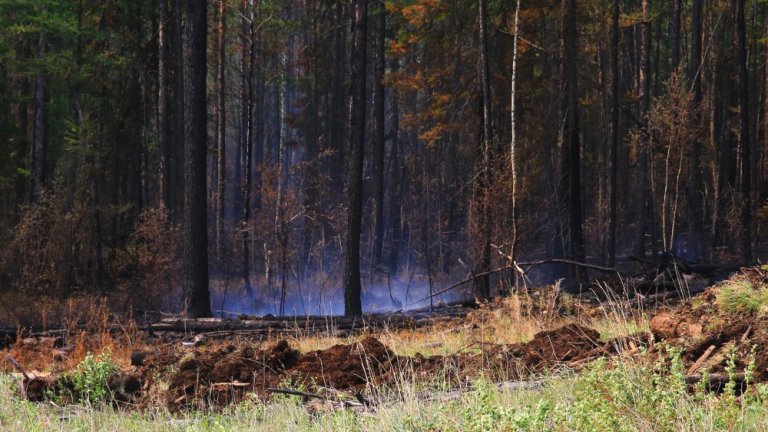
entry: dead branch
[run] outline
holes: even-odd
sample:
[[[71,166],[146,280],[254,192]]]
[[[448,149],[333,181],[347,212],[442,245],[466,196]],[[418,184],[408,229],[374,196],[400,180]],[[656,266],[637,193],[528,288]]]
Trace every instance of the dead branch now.
[[[327,397],[317,394],[299,391],[298,390],[277,388],[267,388],[266,391],[273,393],[283,394],[308,398],[312,399],[329,400]]]
[[[11,355],[7,355],[7,358],[14,367],[15,368],[20,372],[26,381],[30,381],[30,378],[26,371],[21,366]]]
[[[711,355],[715,351],[716,347],[715,345],[711,345],[694,363],[687,371],[687,375],[693,375],[706,361]]]

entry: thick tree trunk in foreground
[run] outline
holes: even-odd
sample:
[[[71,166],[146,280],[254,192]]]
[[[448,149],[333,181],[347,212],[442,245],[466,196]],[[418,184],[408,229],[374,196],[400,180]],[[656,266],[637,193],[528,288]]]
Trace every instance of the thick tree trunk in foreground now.
[[[345,308],[345,315],[352,316],[362,315],[361,293],[360,258],[360,244],[363,204],[363,174],[365,126],[366,22],[367,0],[354,0],[352,11],[353,17],[352,53],[350,74],[351,86],[349,110],[349,142],[350,146],[348,187],[347,232],[345,252],[344,290]]]
[[[192,317],[205,317],[211,315],[208,280],[207,198],[206,151],[207,132],[206,91],[206,41],[207,37],[206,0],[187,0],[185,9],[186,15],[186,25],[184,43],[184,152],[185,156],[184,173],[185,184],[184,193],[183,253],[184,259],[184,283],[187,305],[187,314]]]

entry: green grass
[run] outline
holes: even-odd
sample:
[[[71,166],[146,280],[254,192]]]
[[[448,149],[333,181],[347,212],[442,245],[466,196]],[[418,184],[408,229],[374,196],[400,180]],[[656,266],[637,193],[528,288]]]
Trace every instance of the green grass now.
[[[689,391],[683,380],[683,367],[678,353],[671,349],[669,356],[646,366],[630,363],[608,364],[606,360],[599,360],[580,373],[566,372],[546,378],[543,388],[535,390],[502,391],[484,379],[473,383],[473,389],[460,397],[447,401],[424,399],[422,389],[408,381],[392,389],[373,412],[355,412],[348,410],[331,410],[320,413],[307,409],[297,398],[285,396],[275,397],[265,404],[254,399],[246,401],[223,412],[198,412],[175,416],[160,408],[138,412],[81,406],[59,407],[49,403],[34,404],[21,399],[14,390],[15,384],[11,376],[0,374],[0,430],[11,431],[251,431],[537,431],[541,430],[568,431],[652,431],[766,430],[768,426],[768,385],[753,385],[738,398],[732,386],[727,386],[724,393],[717,395],[701,390]]]
[[[768,286],[760,285],[756,285],[749,281],[745,280],[734,280],[721,287],[717,296],[717,302],[719,307],[724,311],[733,314],[756,314],[763,315],[768,314]]]

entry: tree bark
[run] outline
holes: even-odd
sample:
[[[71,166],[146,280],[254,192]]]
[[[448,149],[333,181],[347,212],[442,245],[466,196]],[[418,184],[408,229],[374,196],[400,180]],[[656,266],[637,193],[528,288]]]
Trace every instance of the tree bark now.
[[[564,178],[562,184],[565,189],[561,195],[565,200],[565,206],[568,217],[568,225],[567,254],[571,260],[583,262],[585,257],[581,195],[581,143],[579,119],[577,66],[576,62],[579,46],[576,22],[577,18],[577,6],[575,0],[566,0],[565,9],[563,37],[562,45],[563,51],[563,76],[566,102],[565,107],[565,123],[563,133],[563,144],[562,173]],[[570,266],[571,275],[577,282],[583,280],[583,271],[579,266]]]
[[[389,252],[387,258],[389,271],[391,275],[397,274],[401,232],[401,196],[402,182],[400,181],[401,171],[399,160],[400,133],[399,98],[393,89],[392,106],[392,110],[391,141],[389,159],[391,163],[391,167],[390,175],[391,181],[389,189],[389,214],[388,221],[390,228],[390,237]],[[394,60],[392,64],[393,73],[399,69],[399,60]]]
[[[385,135],[385,90],[383,81],[385,70],[385,48],[386,10],[382,3],[375,11],[373,31],[374,56],[373,75],[374,82],[373,103],[373,118],[374,122],[373,141],[373,179],[374,217],[373,256],[372,265],[378,265],[381,261],[384,230],[384,167]]]
[[[354,0],[352,8],[353,19],[352,34],[352,53],[350,73],[349,133],[350,154],[349,161],[347,227],[346,247],[344,252],[345,260],[344,283],[345,315],[350,316],[362,316],[361,293],[360,258],[360,244],[363,204],[363,175],[365,132],[366,53],[366,42],[367,0]]]
[[[33,138],[30,157],[30,171],[31,175],[30,192],[30,202],[36,202],[45,185],[46,180],[47,136],[47,77],[45,72],[41,70],[37,72],[35,79],[34,90],[34,105]],[[46,54],[47,35],[41,31],[38,41],[38,59],[42,61]]]
[[[681,26],[682,0],[673,0],[672,19],[672,35],[671,58],[671,68],[674,72],[678,68],[680,61]]]
[[[518,233],[517,198],[516,140],[516,87],[518,46],[520,0],[517,0],[516,4],[514,20],[514,27],[513,50],[510,101],[510,158],[511,180],[511,197],[512,235],[510,255],[510,259],[514,265],[517,259]]]
[[[476,230],[479,238],[475,239],[476,245],[474,273],[479,274],[487,273],[491,264],[491,232],[489,208],[489,197],[491,177],[491,171],[492,115],[491,111],[492,107],[490,79],[490,70],[488,56],[487,0],[479,0],[479,7],[480,83],[482,90],[482,132],[481,157],[481,173],[478,181],[476,202],[478,207],[477,212],[479,216],[479,225]],[[477,296],[484,299],[490,298],[490,277],[486,275],[476,279],[474,283],[474,289]]]
[[[742,172],[741,170],[742,204],[741,214],[742,222],[742,257],[747,264],[752,262],[752,228],[751,163],[751,156],[749,122],[749,90],[747,62],[747,49],[745,15],[745,0],[737,0],[737,25],[739,76],[739,98],[740,110],[739,115],[740,119],[739,140]]]
[[[184,172],[185,160],[185,118],[184,95],[184,31],[183,8],[185,0],[174,0],[173,21],[173,89],[174,119],[171,149],[170,173],[172,181],[170,196],[172,204],[169,209],[170,220],[174,223],[181,223],[183,218],[184,204],[185,176]]]
[[[646,237],[651,211],[649,196],[649,183],[648,148],[649,144],[646,138],[640,138],[643,142],[637,151],[638,155],[637,178],[637,205],[636,214],[638,226],[635,248],[635,254],[640,257],[646,257]],[[645,125],[650,103],[650,80],[651,30],[649,18],[649,0],[642,0],[642,20],[640,32],[640,43],[639,52],[640,62],[638,86],[641,98],[639,117],[641,123]]]
[[[610,208],[608,242],[608,266],[613,267],[615,263],[616,251],[617,200],[618,155],[619,137],[619,58],[618,53],[619,31],[619,0],[613,0],[611,32],[611,66],[612,84],[611,107],[611,150],[610,173]]]
[[[185,156],[184,173],[185,182],[184,195],[183,251],[185,272],[184,276],[187,305],[187,314],[192,317],[204,317],[211,316],[211,311],[208,281],[207,200],[207,180],[206,169],[207,137],[206,126],[207,122],[206,99],[206,49],[207,33],[206,0],[187,0],[185,9],[186,15],[186,26],[184,34],[184,152]]]
[[[217,96],[216,123],[217,171],[216,216],[215,220],[216,226],[216,257],[220,264],[223,257],[223,247],[225,243],[224,222],[224,211],[226,199],[226,74],[225,70],[226,58],[226,19],[225,0],[219,0],[218,5],[217,51],[218,55],[217,62]]]
[[[690,174],[690,183],[688,188],[689,218],[688,253],[687,259],[696,261],[703,255],[703,207],[701,195],[702,191],[702,171],[701,160],[702,144],[697,132],[691,141]],[[701,83],[702,47],[702,0],[694,0],[692,4],[691,31],[691,59],[688,74],[688,79],[692,86],[693,93],[691,110],[689,109],[691,125],[696,132],[700,129],[700,108],[702,97]]]
[[[253,129],[253,75],[252,71],[254,59],[253,28],[253,14],[249,7],[248,0],[241,0],[240,8],[241,18],[240,38],[241,42],[241,124],[240,149],[243,161],[236,161],[243,166],[240,172],[245,171],[245,177],[242,183],[242,247],[242,281],[244,290],[250,303],[254,303],[255,299],[250,280],[251,253],[250,249],[251,213],[252,167],[252,153],[251,140]]]
[[[158,29],[158,136],[160,155],[160,189],[161,201],[167,210],[173,206],[171,201],[172,191],[171,165],[172,161],[172,116],[171,76],[170,33],[169,28],[170,18],[168,0],[160,0],[160,17]]]

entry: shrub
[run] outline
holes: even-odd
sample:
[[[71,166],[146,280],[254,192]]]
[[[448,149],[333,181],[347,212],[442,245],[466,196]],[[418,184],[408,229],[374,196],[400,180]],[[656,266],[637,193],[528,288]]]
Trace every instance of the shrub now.
[[[110,391],[108,385],[110,379],[118,372],[118,368],[112,361],[109,353],[105,352],[95,357],[89,353],[78,365],[76,369],[71,375],[71,379],[74,389],[74,397],[76,401],[94,404],[99,404],[107,402],[110,396]]]

